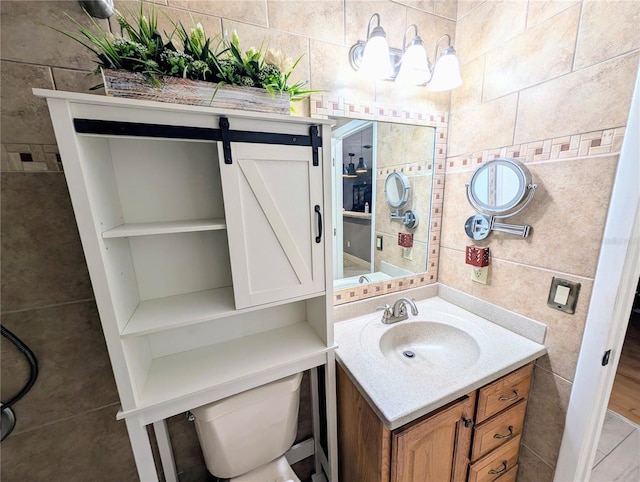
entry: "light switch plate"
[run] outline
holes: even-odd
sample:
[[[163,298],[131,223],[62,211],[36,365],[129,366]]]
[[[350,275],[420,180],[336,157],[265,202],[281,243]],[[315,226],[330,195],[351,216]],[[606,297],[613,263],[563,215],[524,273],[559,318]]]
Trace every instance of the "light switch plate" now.
[[[575,309],[581,284],[579,283],[559,278],[553,277],[547,301],[547,305],[552,308],[571,314],[575,313]]]

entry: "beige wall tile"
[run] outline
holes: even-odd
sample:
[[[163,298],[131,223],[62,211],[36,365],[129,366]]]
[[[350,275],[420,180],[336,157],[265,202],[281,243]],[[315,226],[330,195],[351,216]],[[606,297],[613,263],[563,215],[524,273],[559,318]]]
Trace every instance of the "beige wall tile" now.
[[[7,143],[44,144],[55,144],[55,139],[47,105],[45,100],[35,97],[32,92],[32,88],[40,88],[53,89],[53,81],[50,69],[47,67],[2,61],[0,65],[0,71],[2,87],[0,92],[1,102],[1,122],[2,142]]]
[[[521,443],[518,461],[518,466],[517,480],[520,482],[552,482],[554,473],[554,469],[541,459],[525,445]]]
[[[207,35],[212,38],[222,33],[221,18],[211,15],[215,11],[219,11],[215,7],[216,2],[211,2],[211,8],[207,9],[203,7],[201,11],[190,11],[185,9],[189,2],[178,1],[170,7],[156,3],[155,10],[157,17],[158,29],[165,39],[171,39],[180,45],[178,38],[174,34],[175,27],[181,24],[189,31],[198,23],[202,25]],[[139,11],[140,3],[135,0],[117,0],[115,3],[116,8],[128,19],[135,18]],[[120,34],[120,27],[115,16],[111,16],[109,20],[111,27],[113,33]],[[151,11],[151,5],[144,5],[145,12]]]
[[[451,112],[457,112],[471,108],[480,105],[482,101],[483,85],[485,66],[485,62],[486,56],[480,56],[469,62],[461,65],[461,76],[463,80],[463,85],[451,91]]]
[[[344,43],[344,3],[340,0],[291,0],[287,1],[277,0],[268,0],[269,28],[283,31],[341,45]]]
[[[539,456],[548,466],[555,467],[564,428],[565,419],[571,388],[571,383],[537,366],[534,371],[533,384],[529,399],[523,435],[523,443]]]
[[[94,54],[77,42],[52,29],[55,28],[70,32],[77,32],[77,27],[65,15],[65,11],[86,27],[92,24],[89,18],[82,10],[78,2],[66,1],[24,1],[9,0],[0,2],[0,13],[2,49],[2,59],[7,60],[15,60],[38,64],[92,69]],[[104,29],[108,28],[106,20],[96,20]]]
[[[458,0],[457,5],[457,19],[459,20],[470,12],[477,7],[487,0]]]
[[[452,156],[469,153],[489,148],[511,145],[513,141],[513,128],[516,116],[517,94],[513,94],[482,105],[460,112],[453,112],[450,118],[449,145],[448,156]]]
[[[243,0],[239,1],[217,0],[168,0],[169,6],[188,10],[194,12],[198,12],[225,18],[238,20],[258,25],[267,26],[267,6],[265,0]]]
[[[413,9],[421,10],[430,13],[434,13],[434,4],[441,2],[438,0],[394,0],[398,3],[404,5]]]
[[[456,31],[456,42],[455,46],[461,62],[465,63],[485,53],[494,48],[500,48],[508,41],[525,30],[527,2],[506,0],[502,1],[492,0],[483,3],[468,14],[458,20]]]
[[[527,28],[529,29],[538,25],[551,17],[576,4],[581,3],[580,0],[532,0],[534,1],[529,1],[527,19]]]
[[[577,4],[534,28],[527,30],[510,41],[501,48],[494,49],[487,54],[483,94],[483,98],[485,102],[566,73],[571,71],[572,64],[581,6]]]
[[[118,396],[107,352],[95,303],[91,301],[60,305],[44,309],[4,314],[2,324],[22,338],[25,333],[27,342],[40,361],[38,379],[29,394],[18,403],[19,423],[16,427],[16,433],[32,430],[69,417],[87,410],[118,402]],[[18,353],[15,357],[9,358],[11,353],[17,353],[17,349],[2,337],[2,399],[6,400],[17,393],[23,386],[28,370],[24,357]],[[29,174],[32,178],[40,174]]]
[[[593,0],[585,0],[582,10],[582,15],[576,50],[575,69],[580,69],[609,59],[633,50],[640,48],[640,35],[639,31],[640,19],[640,2],[625,0],[611,0],[607,1]]]
[[[626,125],[633,87],[638,67],[638,52],[620,57],[616,58],[521,91],[519,98],[515,137],[515,143],[519,143],[605,129]]]
[[[434,13],[454,20],[457,18],[457,8],[458,4],[457,0],[435,0],[434,9]]]
[[[128,441],[125,423],[115,419],[120,404],[116,404],[76,416],[65,421],[51,424],[39,430],[12,434],[2,442],[2,480],[11,481],[38,481],[52,480],[107,482],[112,481],[139,480],[130,446]]]
[[[465,252],[448,248],[441,245],[440,250],[438,276],[438,282],[472,295],[474,282],[471,279],[471,266],[465,264]]]
[[[52,72],[56,90],[61,90],[65,91],[86,93],[100,95],[104,95],[104,89],[90,90],[96,86],[102,84],[102,77],[92,72],[87,72],[75,70],[57,68],[53,68]]]
[[[2,279],[1,299],[3,312],[45,306],[57,303],[93,298],[91,286],[63,173],[35,173],[27,175],[20,173],[2,173],[2,180]]]

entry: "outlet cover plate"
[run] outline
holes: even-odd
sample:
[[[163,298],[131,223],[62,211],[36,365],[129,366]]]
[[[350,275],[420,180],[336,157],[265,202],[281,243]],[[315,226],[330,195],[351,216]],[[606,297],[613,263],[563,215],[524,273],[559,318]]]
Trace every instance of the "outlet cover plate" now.
[[[487,285],[488,273],[489,267],[472,267],[471,272],[471,280],[483,284]]]

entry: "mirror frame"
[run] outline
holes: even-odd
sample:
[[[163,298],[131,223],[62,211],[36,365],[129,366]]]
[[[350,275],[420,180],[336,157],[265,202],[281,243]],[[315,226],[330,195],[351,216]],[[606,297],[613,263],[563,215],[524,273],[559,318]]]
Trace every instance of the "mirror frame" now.
[[[473,209],[480,214],[488,215],[497,218],[503,218],[512,216],[516,214],[529,204],[532,194],[532,183],[531,174],[524,164],[514,159],[504,158],[495,158],[477,167],[472,176],[470,181],[467,185],[467,192],[468,200]],[[516,196],[509,202],[499,206],[492,206],[477,198],[474,187],[482,173],[490,169],[494,166],[499,166],[501,165],[510,168],[517,176],[519,183]]]
[[[385,180],[385,198],[392,211],[397,211],[403,208],[407,204],[411,192],[411,188],[409,180],[404,173],[395,171],[390,173]],[[401,184],[403,189],[402,193],[402,197],[397,202],[393,202],[389,199],[388,190],[388,183],[393,179],[397,183]]]
[[[426,271],[411,276],[394,278],[386,281],[361,285],[333,291],[333,302],[334,306],[421,286],[432,284],[437,282],[444,186],[445,166],[448,125],[448,113],[409,109],[373,101],[359,101],[329,94],[312,94],[310,98],[310,117],[317,118],[337,117],[431,127],[435,128],[435,136],[434,163],[427,168],[432,170],[433,177],[428,246],[427,264]],[[380,170],[378,176],[385,175]]]

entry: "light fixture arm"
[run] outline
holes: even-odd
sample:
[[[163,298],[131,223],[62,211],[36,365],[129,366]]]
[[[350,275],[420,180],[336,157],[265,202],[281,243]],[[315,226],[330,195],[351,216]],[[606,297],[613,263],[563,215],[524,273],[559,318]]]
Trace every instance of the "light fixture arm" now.
[[[451,38],[449,34],[443,34],[438,40],[436,43],[435,47],[434,58],[434,63],[437,62],[438,58],[438,48],[441,41],[445,38],[447,39],[447,45],[443,50],[443,52],[448,49],[453,49],[453,47],[451,47]]]
[[[375,16],[377,19],[377,23],[376,27],[374,27],[374,32],[376,28],[380,28],[380,16],[378,13],[374,13],[371,17],[368,23],[367,33],[366,38],[369,39],[372,32],[371,29],[371,24]]]
[[[407,35],[412,28],[415,30],[415,34],[414,38],[419,38],[417,25],[415,24],[411,24],[406,30],[403,36],[403,40],[402,49],[403,55],[406,51],[407,45],[406,43]]]

